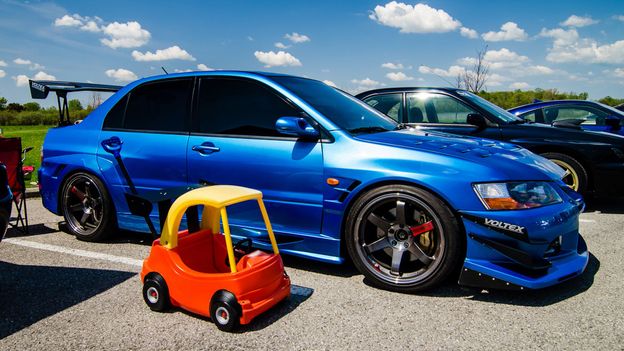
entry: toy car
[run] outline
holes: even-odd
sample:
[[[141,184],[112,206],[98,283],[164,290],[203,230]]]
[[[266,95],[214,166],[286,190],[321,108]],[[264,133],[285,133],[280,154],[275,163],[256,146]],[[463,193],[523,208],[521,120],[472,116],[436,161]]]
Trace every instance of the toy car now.
[[[262,193],[256,190],[235,186],[219,185],[191,190],[178,198],[169,211],[160,239],[154,241],[150,255],[144,262],[141,273],[144,300],[153,311],[164,311],[170,304],[201,315],[209,316],[219,329],[230,332],[240,324],[248,324],[254,318],[290,295],[290,280],[285,271],[262,198]],[[226,210],[226,206],[250,200],[257,200],[273,249],[273,255],[257,250],[251,252],[251,240],[246,239],[233,246]],[[203,206],[202,218],[199,231],[190,234],[187,230],[177,232],[186,209],[193,206]],[[223,225],[223,235],[220,231],[220,219]],[[246,251],[242,248],[246,242]]]

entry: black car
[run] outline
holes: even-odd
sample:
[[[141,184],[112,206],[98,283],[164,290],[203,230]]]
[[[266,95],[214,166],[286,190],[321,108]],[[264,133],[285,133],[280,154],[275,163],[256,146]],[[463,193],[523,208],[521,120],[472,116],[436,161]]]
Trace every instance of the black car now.
[[[423,130],[441,131],[450,133],[474,136],[505,141],[522,146],[549,159],[566,170],[564,180],[570,187],[583,194],[624,195],[624,137],[613,134],[585,131],[581,130],[578,125],[564,123],[554,126],[532,123],[517,117],[498,106],[476,95],[464,90],[452,88],[390,88],[367,91],[359,94],[356,97],[401,123]]]

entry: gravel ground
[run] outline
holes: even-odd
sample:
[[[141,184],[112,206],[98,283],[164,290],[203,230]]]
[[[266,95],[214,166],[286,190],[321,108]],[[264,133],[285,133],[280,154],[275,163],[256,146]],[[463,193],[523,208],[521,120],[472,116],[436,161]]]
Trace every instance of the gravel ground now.
[[[181,349],[286,349],[343,350],[382,349],[559,349],[624,350],[624,301],[619,294],[624,288],[623,258],[624,240],[624,201],[618,199],[596,202],[582,215],[581,228],[592,254],[587,271],[583,276],[555,287],[533,292],[491,292],[463,289],[451,283],[425,294],[409,295],[382,291],[369,286],[350,265],[337,266],[286,257],[285,262],[293,283],[292,297],[235,334],[221,333],[208,319],[178,310],[162,313],[153,312],[143,303],[137,263],[148,255],[148,237],[136,233],[122,232],[111,242],[98,244],[81,242],[62,231],[61,219],[43,209],[38,199],[30,199],[31,235],[22,236],[10,231],[9,239],[0,243],[0,350],[51,349]]]

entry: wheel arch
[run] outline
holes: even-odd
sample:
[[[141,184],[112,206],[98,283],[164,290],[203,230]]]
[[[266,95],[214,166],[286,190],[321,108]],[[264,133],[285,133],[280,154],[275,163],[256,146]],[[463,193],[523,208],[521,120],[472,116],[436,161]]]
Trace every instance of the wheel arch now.
[[[117,213],[115,204],[112,200],[112,195],[105,180],[100,176],[91,170],[86,168],[76,168],[67,172],[59,183],[59,187],[57,193],[57,210],[62,216],[62,202],[63,190],[69,179],[74,175],[78,173],[85,173],[93,177],[98,179],[104,185],[105,189],[111,198],[112,212],[114,215],[115,222],[117,222]]]
[[[570,157],[578,161],[585,170],[587,174],[587,190],[595,190],[594,182],[593,171],[590,161],[586,159],[582,153],[577,151],[572,148],[556,145],[540,145],[533,147],[527,148],[532,152],[536,154],[540,155],[544,153],[559,153]]]
[[[356,188],[357,192],[351,196],[346,205],[343,214],[340,229],[340,247],[341,255],[346,258],[351,259],[346,249],[345,238],[346,228],[348,215],[356,201],[369,191],[383,186],[394,185],[401,185],[414,187],[428,192],[440,200],[450,209],[457,221],[460,229],[465,233],[465,228],[461,219],[459,212],[452,206],[448,200],[437,191],[418,183],[403,179],[386,179],[367,184],[360,189]],[[465,235],[460,238],[463,246],[462,248],[465,252],[466,239]]]

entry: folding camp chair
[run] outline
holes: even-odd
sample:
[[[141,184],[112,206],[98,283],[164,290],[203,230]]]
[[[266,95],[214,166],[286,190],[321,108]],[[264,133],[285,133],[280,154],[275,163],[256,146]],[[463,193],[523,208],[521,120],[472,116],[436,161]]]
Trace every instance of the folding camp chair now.
[[[9,224],[13,227],[25,233],[28,233],[28,219],[26,201],[26,190],[24,177],[23,164],[26,153],[32,150],[32,147],[22,149],[21,142],[21,138],[0,138],[0,162],[4,163],[7,171],[8,184],[13,194],[13,199],[16,211],[15,217],[10,219]]]

